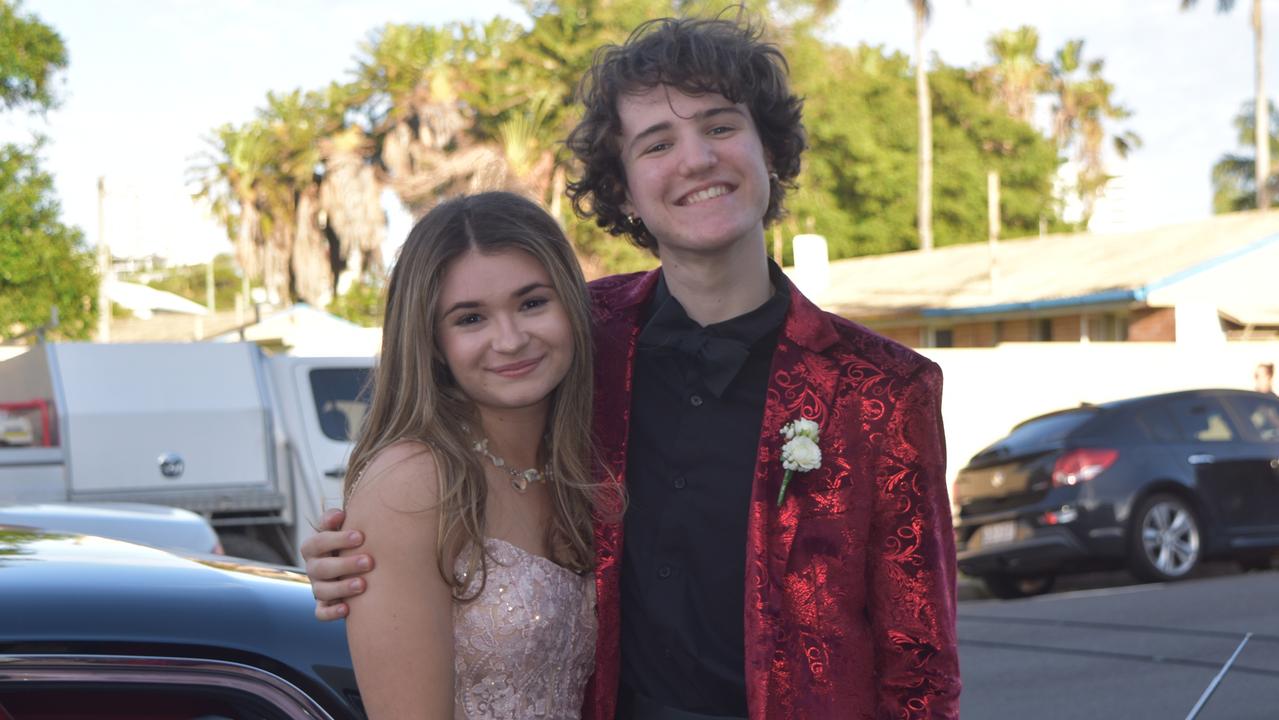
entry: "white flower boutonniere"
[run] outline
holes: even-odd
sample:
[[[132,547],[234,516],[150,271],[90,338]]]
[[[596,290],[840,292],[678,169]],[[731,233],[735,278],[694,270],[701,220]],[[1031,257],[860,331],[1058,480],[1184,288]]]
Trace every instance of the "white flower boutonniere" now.
[[[819,426],[811,420],[799,419],[786,424],[780,434],[788,440],[782,447],[782,463],[785,473],[778,496],[777,505],[781,506],[792,475],[796,472],[805,472],[817,469],[821,466],[821,453],[818,445],[819,437]]]

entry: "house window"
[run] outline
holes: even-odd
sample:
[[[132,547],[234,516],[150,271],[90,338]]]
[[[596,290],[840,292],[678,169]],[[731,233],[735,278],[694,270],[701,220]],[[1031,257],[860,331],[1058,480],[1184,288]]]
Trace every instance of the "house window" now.
[[[954,333],[953,329],[938,329],[934,331],[934,347],[945,348],[954,346]]]
[[[1051,341],[1053,338],[1053,324],[1051,318],[1040,318],[1035,321],[1034,328],[1035,328],[1034,337],[1035,341]]]

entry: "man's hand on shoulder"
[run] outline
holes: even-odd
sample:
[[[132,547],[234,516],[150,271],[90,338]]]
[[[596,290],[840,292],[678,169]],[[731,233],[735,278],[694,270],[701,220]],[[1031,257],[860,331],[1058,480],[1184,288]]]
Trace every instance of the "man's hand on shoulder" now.
[[[320,622],[345,618],[349,611],[346,600],[366,590],[366,582],[362,575],[373,568],[372,558],[366,554],[339,556],[339,552],[359,548],[365,539],[358,530],[342,531],[345,515],[343,511],[334,509],[326,512],[315,535],[306,540],[300,548],[316,602],[315,615]]]

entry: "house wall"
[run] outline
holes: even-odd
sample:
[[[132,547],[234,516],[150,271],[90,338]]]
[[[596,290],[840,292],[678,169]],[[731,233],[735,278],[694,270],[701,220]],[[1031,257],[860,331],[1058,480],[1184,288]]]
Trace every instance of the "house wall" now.
[[[1252,389],[1252,371],[1259,362],[1279,362],[1279,342],[1222,343],[1216,346],[1192,348],[1172,343],[1006,343],[994,348],[927,348],[919,351],[942,366],[945,387],[942,406],[948,449],[948,480],[952,480],[968,459],[992,442],[1004,436],[1013,425],[1032,416],[1089,402],[1095,403],[1160,392],[1206,387]]]
[[[1173,342],[1176,338],[1175,328],[1176,324],[1175,308],[1143,308],[1131,311],[1128,332],[1129,342]]]
[[[1000,342],[1032,342],[1035,338],[1032,319],[1025,318],[1021,319],[998,321]]]
[[[949,331],[951,343],[944,347],[994,347],[1001,343],[1046,341],[1078,343],[1081,339],[1083,315],[1078,313],[1058,316],[1007,318],[995,320],[988,319],[949,323],[943,320],[934,326],[934,331]],[[1127,334],[1128,318],[1125,311],[1111,310],[1087,314],[1088,338],[1092,341],[1111,341],[1131,339]],[[911,347],[926,347],[927,329],[921,325],[875,328],[878,332]],[[1163,317],[1163,309],[1156,309],[1146,339],[1173,341],[1175,316]]]

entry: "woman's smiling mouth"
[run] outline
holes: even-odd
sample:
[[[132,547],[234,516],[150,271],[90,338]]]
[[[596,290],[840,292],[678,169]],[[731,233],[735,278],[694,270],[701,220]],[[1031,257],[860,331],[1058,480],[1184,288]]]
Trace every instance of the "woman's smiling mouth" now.
[[[510,378],[521,377],[529,373],[539,365],[543,358],[540,357],[531,359],[494,367],[490,368],[490,371],[502,376]]]

